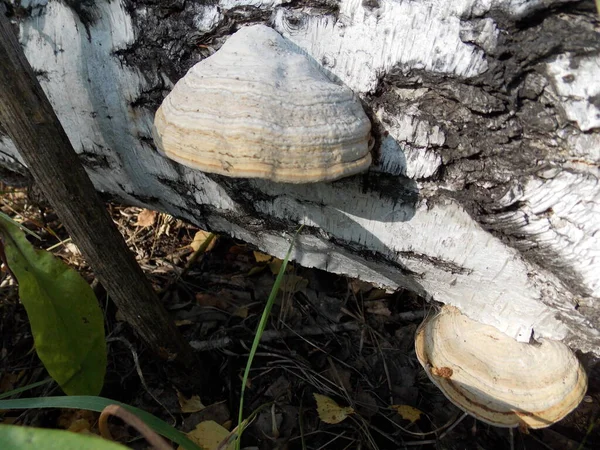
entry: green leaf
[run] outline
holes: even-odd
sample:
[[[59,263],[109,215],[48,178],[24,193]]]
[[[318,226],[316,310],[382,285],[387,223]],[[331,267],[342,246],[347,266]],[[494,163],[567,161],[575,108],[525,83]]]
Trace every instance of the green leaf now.
[[[84,435],[62,430],[45,429],[29,427],[0,424],[0,448],[7,450],[37,450],[41,449],[50,450],[127,450],[126,446],[91,435]]]
[[[10,222],[0,216],[0,236],[2,240],[7,264],[19,283],[19,297],[27,312],[37,352],[48,372],[68,395],[98,394],[102,388],[107,362],[103,316],[93,291],[83,278],[74,270],[48,252],[35,249],[27,240],[23,232]]]
[[[92,411],[101,412],[106,406],[114,404],[121,406],[136,415],[157,433],[189,450],[202,450],[182,433],[177,430],[165,422],[151,414],[138,408],[113,400],[101,397],[93,396],[68,396],[66,397],[48,397],[4,400],[0,400],[0,410],[44,408],[64,408],[83,409]],[[4,447],[0,447],[0,449],[4,450]]]

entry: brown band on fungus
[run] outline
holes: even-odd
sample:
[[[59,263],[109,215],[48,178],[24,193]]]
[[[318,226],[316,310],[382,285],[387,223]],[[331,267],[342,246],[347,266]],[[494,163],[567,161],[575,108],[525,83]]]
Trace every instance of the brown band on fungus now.
[[[449,367],[442,367],[438,368],[436,367],[432,367],[431,370],[432,374],[439,377],[448,379],[452,377],[453,373],[453,370]]]

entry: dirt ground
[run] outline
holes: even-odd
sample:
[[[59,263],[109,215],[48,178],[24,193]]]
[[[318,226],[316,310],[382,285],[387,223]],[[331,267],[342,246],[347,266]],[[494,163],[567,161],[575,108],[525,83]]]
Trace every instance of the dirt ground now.
[[[548,429],[523,432],[492,427],[467,416],[451,404],[429,380],[417,360],[413,349],[415,329],[433,306],[407,292],[387,293],[360,281],[290,264],[246,386],[244,416],[259,411],[243,436],[243,449],[396,449],[407,448],[440,449],[600,449],[600,365],[585,355],[579,355],[586,365],[590,379],[588,393],[579,407],[562,421]],[[193,240],[202,241],[204,235],[196,228],[171,217],[138,208],[107,205],[117,225],[181,331],[196,350],[201,365],[198,373],[177,374],[144,348],[94,277],[52,210],[34,205],[24,190],[15,190],[1,185],[0,209],[44,238],[34,245],[50,250],[80,272],[92,284],[105,314],[109,364],[102,395],[149,411],[186,433],[199,423],[210,419],[230,429],[235,426],[243,371],[258,322],[281,262],[227,236],[218,236],[214,246],[190,264]],[[33,349],[33,341],[24,309],[19,302],[16,284],[3,266],[0,279],[0,393],[48,378]],[[0,422],[97,433],[97,414],[80,411],[34,410],[0,412]],[[355,412],[338,424],[323,423],[317,412],[314,394],[325,395],[342,406],[350,406]],[[134,431],[116,421],[112,433],[131,448],[149,448]],[[53,383],[22,395],[27,396],[61,395],[60,389]],[[189,388],[180,379],[202,380],[198,388]],[[190,400],[198,395],[204,408]],[[200,411],[182,413],[182,407]]]

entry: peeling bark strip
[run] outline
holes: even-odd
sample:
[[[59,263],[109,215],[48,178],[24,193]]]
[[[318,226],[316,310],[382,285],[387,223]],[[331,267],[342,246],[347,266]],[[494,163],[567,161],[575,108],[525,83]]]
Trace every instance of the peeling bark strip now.
[[[24,50],[97,188],[128,203],[159,209],[219,232],[226,232],[256,245],[262,250],[282,257],[297,223],[308,224],[294,255],[299,263],[361,278],[392,289],[401,286],[431,298],[460,307],[468,315],[525,341],[531,336],[563,339],[575,348],[600,354],[600,101],[600,42],[593,3],[561,0],[517,2],[513,0],[410,1],[394,0],[304,0],[288,5],[272,0],[225,0],[210,2],[158,2],[147,0],[78,2],[79,8],[63,2],[18,1],[12,10],[19,23]],[[367,174],[325,184],[298,186],[205,175],[163,159],[155,151],[150,135],[153,113],[172,86],[194,63],[212,54],[238,27],[255,23],[269,24],[316,59],[332,76],[359,92],[376,126],[378,163]],[[19,168],[19,159],[10,140],[0,135],[0,158],[5,166]]]

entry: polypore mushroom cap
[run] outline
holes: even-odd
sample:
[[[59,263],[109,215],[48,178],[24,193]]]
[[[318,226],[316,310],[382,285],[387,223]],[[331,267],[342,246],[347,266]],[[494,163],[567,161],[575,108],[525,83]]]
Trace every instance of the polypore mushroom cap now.
[[[415,345],[416,353],[428,376],[442,391],[449,400],[464,411],[487,423],[502,427],[525,426],[531,428],[543,428],[561,420],[581,402],[587,387],[587,376],[581,364],[566,345],[557,341],[543,340],[538,344],[520,343],[491,326],[481,324],[468,318],[455,307],[445,306],[440,313],[425,320],[417,331]]]
[[[261,25],[243,28],[229,38],[218,52],[195,65],[175,86],[156,113],[153,132],[155,142],[160,152],[181,164],[207,172],[237,177],[258,177],[283,182],[300,183],[330,180],[354,174],[367,169],[372,161],[369,151],[370,122],[356,96],[349,88],[332,82],[315,62],[271,28]]]

